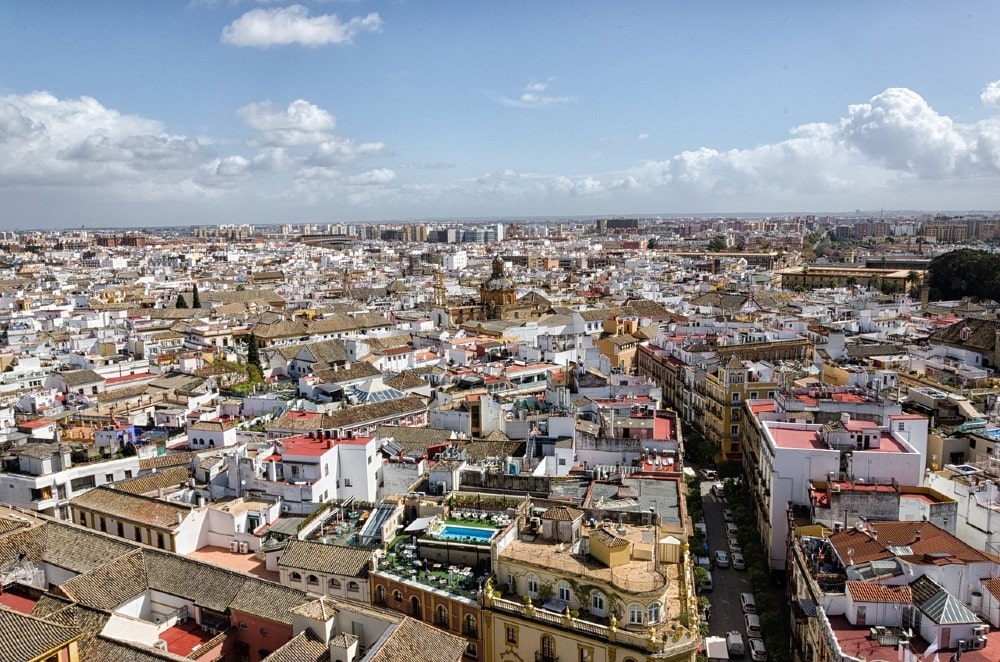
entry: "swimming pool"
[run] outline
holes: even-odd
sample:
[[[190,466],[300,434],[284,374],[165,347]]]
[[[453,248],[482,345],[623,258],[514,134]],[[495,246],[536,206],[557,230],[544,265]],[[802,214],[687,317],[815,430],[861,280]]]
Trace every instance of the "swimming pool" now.
[[[488,542],[497,531],[493,529],[452,525],[444,525],[441,530],[437,533],[437,538],[445,540],[454,540],[459,541],[473,538],[472,542]]]

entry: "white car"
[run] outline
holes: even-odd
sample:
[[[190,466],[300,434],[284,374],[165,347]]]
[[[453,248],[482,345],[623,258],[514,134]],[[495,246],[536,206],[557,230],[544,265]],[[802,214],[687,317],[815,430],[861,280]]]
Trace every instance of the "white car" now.
[[[762,639],[754,637],[750,637],[748,641],[751,655],[751,659],[755,662],[766,662],[767,658],[766,648]]]
[[[716,567],[723,568],[729,567],[730,563],[729,555],[726,551],[722,550],[717,550],[714,555]]]
[[[734,522],[734,516],[732,510],[728,509],[723,509],[723,518],[725,522]]]
[[[711,488],[711,493],[715,496],[720,498],[724,498],[724,484],[721,482],[715,482]]]
[[[717,479],[718,475],[716,470],[712,469],[703,469],[699,472],[704,480],[713,481]]]
[[[731,563],[733,568],[739,570],[746,570],[746,564],[744,556],[740,552],[735,552],[731,554]]]
[[[734,538],[727,538],[728,543],[729,551],[734,554],[738,553],[742,553],[742,548],[739,542]]]

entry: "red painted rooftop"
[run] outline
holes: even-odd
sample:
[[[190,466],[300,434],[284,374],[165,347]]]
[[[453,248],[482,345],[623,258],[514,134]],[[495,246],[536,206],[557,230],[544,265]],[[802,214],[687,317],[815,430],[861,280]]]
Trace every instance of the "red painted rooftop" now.
[[[775,442],[776,446],[783,448],[808,450],[809,449],[828,449],[827,445],[821,441],[817,429],[792,429],[777,427],[768,427]]]

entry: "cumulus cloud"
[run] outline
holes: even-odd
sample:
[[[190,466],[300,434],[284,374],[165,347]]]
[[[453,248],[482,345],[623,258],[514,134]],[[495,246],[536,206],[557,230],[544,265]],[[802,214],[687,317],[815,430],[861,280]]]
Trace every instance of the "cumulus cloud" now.
[[[396,180],[397,175],[392,169],[386,168],[379,168],[370,170],[351,177],[347,180],[352,184],[367,185],[383,185],[388,184]]]
[[[383,24],[381,17],[376,13],[355,17],[345,22],[333,14],[311,16],[309,10],[300,4],[287,7],[273,8],[259,8],[248,11],[224,28],[222,34],[222,42],[236,46],[264,48],[297,44],[312,47],[351,44],[358,34],[379,32]]]
[[[861,104],[851,105],[841,127],[844,138],[849,145],[856,147],[871,158],[883,161],[892,169],[916,173],[923,177],[941,177],[952,173],[968,149],[967,143],[951,119],[934,111],[919,94],[907,88],[890,88]]]
[[[981,93],[981,100],[984,105],[1000,108],[1000,80],[989,83]]]
[[[283,109],[268,101],[248,104],[237,111],[247,126],[260,132],[256,140],[257,144],[286,147],[318,144],[331,139],[336,120],[329,112],[303,99],[298,99]]]
[[[348,163],[362,157],[378,155],[385,151],[385,145],[381,142],[374,142],[356,143],[349,139],[341,137],[334,137],[318,145],[316,149],[307,159],[307,164],[311,166],[332,167]]]
[[[540,108],[574,102],[577,98],[570,96],[558,96],[549,94],[548,89],[551,81],[531,82],[524,87],[520,95],[515,98],[504,96],[498,97],[498,101],[504,105],[521,108]]]

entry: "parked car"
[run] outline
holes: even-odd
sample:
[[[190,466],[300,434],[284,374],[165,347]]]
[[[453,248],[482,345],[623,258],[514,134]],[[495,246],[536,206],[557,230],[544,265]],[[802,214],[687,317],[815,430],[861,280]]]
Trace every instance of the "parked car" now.
[[[745,559],[741,552],[735,552],[731,554],[731,564],[734,569],[741,570],[746,570],[746,564]]]
[[[725,522],[734,522],[734,516],[732,510],[728,509],[723,509],[723,518]]]
[[[740,601],[743,612],[749,614],[756,614],[757,610],[755,600],[753,594],[748,592],[745,592],[740,594]]]
[[[742,635],[739,631],[733,631],[727,632],[726,639],[728,652],[731,657],[743,657],[745,653],[745,647]]]
[[[744,614],[744,619],[746,630],[748,637],[760,637],[762,633],[759,617],[755,614],[748,614]]]
[[[724,497],[724,484],[721,482],[715,482],[711,488],[711,494],[715,496],[720,498]]]
[[[705,468],[706,469],[701,469],[700,473],[703,479],[706,480],[712,481],[716,480],[718,476],[717,471],[713,469]]]
[[[714,590],[713,578],[711,572],[706,572],[704,577],[698,584],[698,588],[700,592],[705,592]]]
[[[695,562],[696,566],[701,567],[707,570],[710,570],[712,566],[710,556],[706,555],[695,556]]]
[[[739,542],[734,538],[728,538],[727,540],[730,553],[742,553],[742,548]]]
[[[762,639],[754,637],[750,637],[748,640],[749,644],[751,659],[755,662],[766,662],[767,658],[766,648]]]
[[[714,557],[715,561],[715,565],[720,568],[724,568],[729,567],[730,563],[730,559],[728,553],[723,550],[716,550]]]
[[[736,524],[731,522],[726,524],[726,533],[727,537],[736,537],[738,534],[738,528]]]

